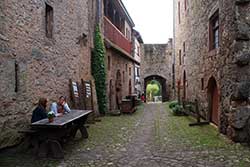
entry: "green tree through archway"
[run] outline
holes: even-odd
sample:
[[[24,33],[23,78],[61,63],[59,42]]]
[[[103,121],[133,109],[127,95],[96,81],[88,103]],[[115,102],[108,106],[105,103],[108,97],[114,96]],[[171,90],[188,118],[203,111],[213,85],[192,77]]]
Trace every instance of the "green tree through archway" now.
[[[162,91],[161,89],[161,85],[158,81],[154,80],[150,81],[149,85],[148,83],[146,89],[147,101],[154,101],[154,97],[157,96],[161,96]]]

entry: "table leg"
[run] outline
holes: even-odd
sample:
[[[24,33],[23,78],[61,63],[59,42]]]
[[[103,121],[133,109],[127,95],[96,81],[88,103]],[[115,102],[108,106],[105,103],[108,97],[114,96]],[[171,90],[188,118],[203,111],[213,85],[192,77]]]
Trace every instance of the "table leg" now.
[[[79,126],[79,129],[81,133],[83,139],[84,137],[85,139],[88,138],[89,134],[88,136],[87,128],[84,126]]]
[[[38,153],[38,157],[42,158],[46,158],[48,154],[48,145],[47,141],[45,141],[41,143],[39,147]]]

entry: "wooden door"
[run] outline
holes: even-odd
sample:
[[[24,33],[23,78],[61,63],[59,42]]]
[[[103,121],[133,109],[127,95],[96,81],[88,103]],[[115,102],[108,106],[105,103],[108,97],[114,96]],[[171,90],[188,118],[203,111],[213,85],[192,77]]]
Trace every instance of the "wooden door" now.
[[[218,110],[219,104],[219,97],[217,85],[214,85],[214,88],[212,94],[212,122],[216,124],[217,126],[219,122],[219,114]]]
[[[212,77],[211,77],[209,81],[208,88],[208,95],[209,105],[210,117],[210,121],[217,125],[219,124],[219,96],[217,84],[216,80]]]

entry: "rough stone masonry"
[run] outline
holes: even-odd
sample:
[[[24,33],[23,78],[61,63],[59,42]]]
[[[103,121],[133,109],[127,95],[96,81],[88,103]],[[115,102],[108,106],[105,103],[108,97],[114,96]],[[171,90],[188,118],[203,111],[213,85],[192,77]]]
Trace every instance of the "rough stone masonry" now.
[[[144,84],[144,93],[148,82],[152,80],[153,79],[158,80],[161,84],[163,89],[162,91],[163,101],[169,100],[170,99],[172,95],[171,90],[172,81],[171,76],[171,67],[172,45],[172,40],[171,38],[167,44],[144,44],[143,47],[144,53],[141,59],[141,82],[143,86]]]
[[[74,81],[87,80],[92,80],[91,72],[90,68],[91,48],[93,48],[93,34],[95,19],[95,1],[89,0],[62,0],[58,1],[50,0],[32,0],[28,1],[22,0],[1,0],[0,3],[0,94],[0,149],[9,146],[19,143],[20,137],[17,131],[27,126],[30,121],[33,108],[40,97],[44,97],[48,98],[50,102],[56,100],[59,96],[64,95],[69,97],[70,92],[69,87],[69,78]],[[50,6],[48,10],[53,11],[53,21],[52,38],[46,36],[46,5]]]
[[[221,133],[226,134],[235,141],[245,142],[250,140],[250,66],[250,0],[215,0],[193,1],[175,0],[175,24],[174,53],[176,86],[176,91],[178,88],[177,83],[180,83],[180,94],[183,98],[186,93],[186,100],[192,101],[198,99],[204,118],[213,121],[212,119],[218,119],[217,125]],[[214,31],[212,21],[218,13],[219,24],[219,47],[215,49],[210,48],[213,37],[212,32]],[[214,110],[218,110],[216,115],[212,115]],[[212,105],[218,102],[218,106]],[[215,91],[212,94],[211,90]]]

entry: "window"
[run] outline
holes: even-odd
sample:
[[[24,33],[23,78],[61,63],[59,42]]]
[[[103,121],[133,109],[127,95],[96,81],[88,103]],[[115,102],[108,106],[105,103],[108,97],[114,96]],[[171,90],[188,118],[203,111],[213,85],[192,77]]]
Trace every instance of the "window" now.
[[[209,27],[209,48],[210,50],[217,49],[219,46],[219,11],[218,11],[210,18]]]
[[[172,89],[175,89],[175,64],[172,64]]]
[[[128,65],[126,63],[125,67],[126,73],[128,69]]]
[[[201,78],[201,90],[204,90],[204,78]]]
[[[181,5],[179,1],[178,4],[178,20],[180,25],[181,21],[181,10],[180,12],[181,8]]]
[[[132,93],[132,83],[130,78],[129,83],[129,95],[133,94]]]
[[[108,70],[110,70],[111,66],[111,59],[109,55],[108,57]]]
[[[51,38],[52,38],[53,26],[53,8],[47,4],[46,5],[46,10],[45,8],[46,12],[45,16],[46,22],[46,28],[45,26],[46,30],[46,37]]]
[[[184,0],[184,9],[187,10],[187,0]]]
[[[140,48],[141,47],[137,46],[137,55],[140,56]]]
[[[125,82],[125,72],[123,70],[123,82]]]
[[[131,67],[129,67],[129,76],[131,76]]]
[[[186,50],[186,45],[184,41],[183,43],[183,56],[185,56]]]
[[[17,62],[15,60],[15,92],[18,92],[19,90],[19,79],[18,75],[19,67]]]
[[[181,50],[179,50],[179,65],[182,65],[182,59]]]
[[[125,33],[126,38],[130,41],[130,31],[127,27],[126,30],[126,35]]]

